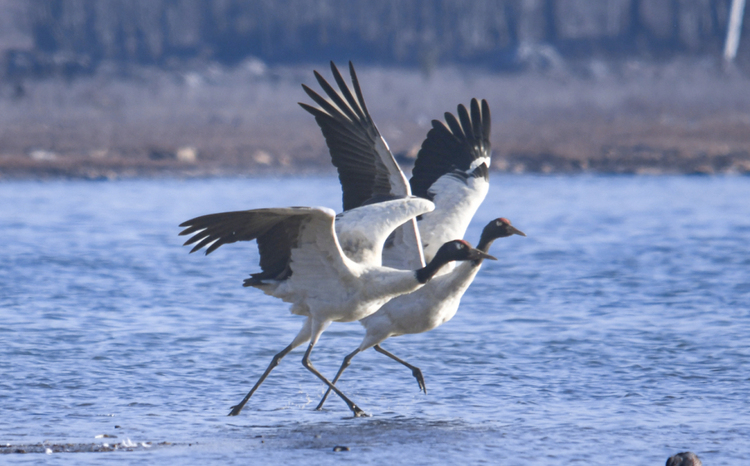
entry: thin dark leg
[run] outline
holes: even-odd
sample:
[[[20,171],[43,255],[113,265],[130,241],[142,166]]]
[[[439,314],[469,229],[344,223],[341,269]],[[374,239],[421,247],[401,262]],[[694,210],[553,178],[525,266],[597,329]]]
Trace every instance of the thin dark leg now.
[[[358,407],[327,379],[313,366],[309,359],[310,354],[315,344],[311,342],[303,358],[302,362],[303,366],[316,375],[321,380],[328,385],[328,387],[334,391],[347,405],[354,415],[356,417],[368,416],[365,412]]]
[[[426,387],[423,376],[419,368],[408,363],[389,352],[381,348],[380,345],[375,345],[374,348],[376,351],[389,357],[407,367],[412,370],[412,375],[416,378],[419,385],[420,390],[427,394]]]
[[[357,348],[355,351],[345,357],[341,366],[332,383],[335,385],[339,379],[343,372],[350,364],[353,357],[361,351]],[[329,387],[321,400],[315,410],[321,410],[324,404],[332,389]]]
[[[294,348],[292,343],[279,353],[275,355],[266,370],[254,386],[241,402],[237,405],[233,406],[228,416],[234,416],[239,415],[244,406],[270,373],[279,363],[281,359],[285,356]]]

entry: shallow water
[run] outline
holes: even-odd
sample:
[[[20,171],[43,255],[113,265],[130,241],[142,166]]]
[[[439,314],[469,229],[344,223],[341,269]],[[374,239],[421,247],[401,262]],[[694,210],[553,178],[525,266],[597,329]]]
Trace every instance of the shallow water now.
[[[134,451],[50,455],[45,461],[63,464],[123,463],[226,464],[313,462],[425,464],[486,463],[511,465],[604,464],[662,464],[670,454],[692,449],[709,465],[740,464],[750,458],[750,177],[557,177],[493,176],[491,191],[466,236],[474,243],[484,223],[504,215],[529,235],[498,240],[490,251],[502,260],[485,264],[453,320],[431,333],[389,339],[382,346],[423,369],[429,394],[421,394],[409,370],[370,350],[356,357],[338,385],[373,417],[354,420],[342,402],[333,396],[322,413],[313,410],[325,388],[301,366],[302,348],[287,356],[237,418],[225,416],[260,376],[273,355],[289,343],[302,323],[283,303],[240,285],[247,274],[258,270],[254,244],[228,244],[207,257],[182,247],[178,223],[204,213],[279,205],[325,205],[340,209],[340,191],[335,177],[91,182],[0,182],[0,317],[0,445],[77,444],[80,450],[102,444],[138,444]],[[357,323],[331,325],[311,358],[323,373],[333,375],[344,355],[356,347],[364,332]],[[41,454],[13,455],[14,464],[38,463]],[[332,452],[335,445],[349,446],[349,452]]]

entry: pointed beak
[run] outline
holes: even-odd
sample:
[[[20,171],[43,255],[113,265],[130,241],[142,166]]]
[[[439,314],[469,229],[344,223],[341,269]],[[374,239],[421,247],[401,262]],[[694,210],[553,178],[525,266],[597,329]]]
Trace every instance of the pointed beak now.
[[[473,249],[470,253],[469,260],[477,260],[482,259],[497,260],[497,258],[478,249]]]
[[[525,237],[526,235],[525,233],[519,230],[512,226],[509,226],[509,230],[511,233],[512,234],[520,235]]]

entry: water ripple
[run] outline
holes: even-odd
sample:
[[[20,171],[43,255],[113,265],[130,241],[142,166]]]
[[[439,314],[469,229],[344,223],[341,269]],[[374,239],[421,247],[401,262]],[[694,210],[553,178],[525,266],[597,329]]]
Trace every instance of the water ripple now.
[[[354,420],[341,401],[333,398],[321,413],[313,410],[324,387],[301,366],[301,350],[288,355],[237,419],[224,415],[247,392],[273,356],[290,341],[301,323],[283,304],[241,285],[243,278],[258,268],[255,248],[236,245],[208,256],[188,255],[177,234],[179,222],[203,213],[277,205],[311,204],[338,207],[340,195],[335,178],[164,180],[111,182],[0,182],[3,247],[0,251],[0,373],[1,438],[5,444],[27,445],[32,453],[45,445],[79,444],[81,451],[101,451],[107,435],[118,437],[108,444],[155,445],[108,453],[107,462],[223,463],[355,462],[359,464],[436,464],[498,462],[509,465],[632,462],[662,465],[668,455],[687,449],[698,452],[706,464],[740,464],[748,460],[750,333],[750,184],[749,178],[521,177],[493,176],[493,188],[466,235],[474,242],[488,220],[505,215],[530,236],[498,240],[492,250],[502,261],[486,263],[452,321],[430,333],[390,339],[382,346],[423,369],[429,394],[420,393],[410,371],[372,350],[356,356],[339,385],[374,417]],[[363,335],[359,324],[335,324],[323,336],[312,358],[321,372],[332,375]],[[58,463],[100,463],[95,455],[59,455]],[[335,445],[349,446],[350,452],[332,452]],[[273,191],[278,198],[252,196]],[[19,462],[39,462],[30,455]]]

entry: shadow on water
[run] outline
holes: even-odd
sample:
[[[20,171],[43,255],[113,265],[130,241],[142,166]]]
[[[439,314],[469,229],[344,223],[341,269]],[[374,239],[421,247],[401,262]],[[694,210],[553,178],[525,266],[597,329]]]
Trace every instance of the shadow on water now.
[[[389,419],[378,419],[374,418],[356,419],[351,418],[338,421],[331,421],[307,423],[297,423],[273,426],[253,425],[235,425],[231,428],[235,434],[247,434],[254,437],[261,436],[267,442],[273,442],[281,448],[312,449],[328,448],[337,445],[345,445],[351,448],[368,448],[392,444],[412,444],[432,441],[437,438],[441,438],[450,443],[459,442],[468,438],[472,432],[481,429],[462,420],[433,420],[403,416],[396,416]]]
[[[443,447],[469,445],[477,435],[485,434],[493,428],[475,425],[459,419],[451,420],[434,420],[396,415],[390,419],[359,418],[347,417],[334,421],[312,422],[297,422],[277,424],[250,424],[228,423],[220,429],[225,440],[213,439],[203,439],[192,442],[152,442],[146,441],[136,442],[113,435],[100,435],[101,443],[63,443],[46,441],[32,444],[10,444],[0,445],[0,454],[8,455],[77,453],[148,452],[163,455],[165,449],[183,450],[187,448],[198,451],[242,448],[246,451],[271,448],[276,451],[304,450],[369,452],[384,447],[405,447],[432,442],[440,438]],[[228,445],[227,440],[234,444]]]

